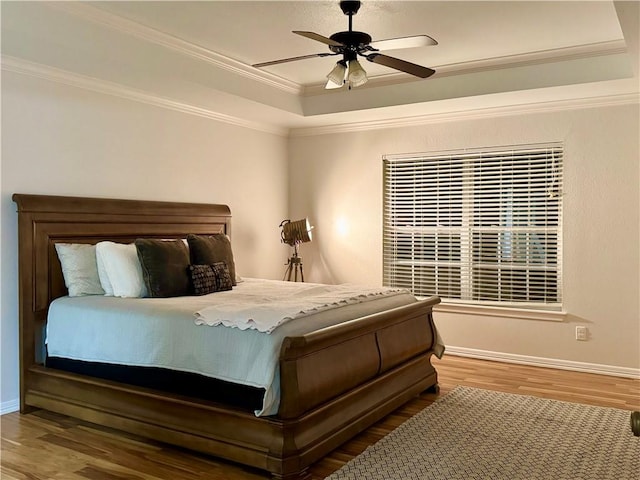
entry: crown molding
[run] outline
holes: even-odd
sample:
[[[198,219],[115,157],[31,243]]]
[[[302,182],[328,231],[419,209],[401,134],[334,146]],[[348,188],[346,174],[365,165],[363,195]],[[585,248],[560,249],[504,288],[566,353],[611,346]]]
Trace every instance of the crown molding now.
[[[198,116],[225,123],[281,136],[299,137],[417,126],[450,121],[469,120],[532,113],[542,113],[587,108],[626,105],[640,103],[640,93],[632,93],[566,100],[538,102],[497,107],[477,108],[448,112],[361,122],[353,122],[311,127],[293,128],[279,127],[269,124],[254,122],[158,96],[110,82],[9,56],[3,55],[1,61],[1,68],[5,71],[35,77],[62,84],[189,114]]]
[[[302,94],[303,87],[296,83],[282,78],[276,75],[258,69],[200,46],[173,36],[136,22],[100,9],[83,2],[67,1],[69,2],[44,2],[45,6],[69,13],[86,20],[125,34],[137,37],[149,42],[175,51],[181,54],[194,58],[248,79],[267,85],[298,96]]]
[[[628,93],[575,99],[547,101],[496,107],[477,108],[440,113],[362,122],[353,122],[323,126],[296,128],[292,128],[289,132],[289,137],[299,137],[365,131],[392,128],[410,127],[452,121],[470,120],[524,114],[553,112],[587,108],[627,105],[640,103],[640,93]]]
[[[537,65],[562,61],[566,61],[627,53],[626,43],[623,39],[561,48],[543,50],[521,54],[496,57],[468,62],[443,65],[438,67],[437,75],[441,76],[456,75],[508,68]]]
[[[497,57],[473,61],[435,66],[436,73],[432,78],[460,75],[518,67],[530,66],[562,61],[566,61],[603,56],[627,53],[626,45],[624,40],[615,40],[613,41],[601,42],[576,46],[532,52],[521,54]],[[358,88],[359,90],[424,80],[399,72],[373,77],[363,86]],[[303,96],[312,96],[326,94],[325,83],[304,86]]]
[[[414,116],[405,116],[373,121],[340,123],[322,126],[295,128],[280,127],[269,124],[254,122],[155,95],[118,84],[9,56],[3,55],[1,59],[1,68],[5,71],[35,77],[62,84],[189,114],[198,116],[225,123],[281,136],[299,137],[417,126],[452,121],[469,120],[532,113],[540,113],[562,111],[576,109],[636,104],[640,103],[640,93],[631,93],[565,100],[538,102],[496,107],[477,108]]]
[[[254,122],[159,96],[111,82],[28,61],[14,57],[3,55],[1,61],[1,68],[5,71],[39,78],[65,85],[146,104],[201,117],[225,123],[281,136],[287,136],[289,130],[269,124]]]

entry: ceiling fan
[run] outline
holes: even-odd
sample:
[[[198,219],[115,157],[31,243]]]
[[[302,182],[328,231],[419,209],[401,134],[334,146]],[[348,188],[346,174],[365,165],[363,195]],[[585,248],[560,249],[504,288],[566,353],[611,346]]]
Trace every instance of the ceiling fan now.
[[[349,31],[338,32],[328,37],[313,32],[303,31],[292,31],[296,34],[328,45],[330,52],[319,53],[294,57],[254,64],[253,67],[263,67],[310,58],[341,55],[341,59],[327,76],[326,89],[339,88],[346,84],[349,88],[364,85],[368,80],[366,73],[356,58],[362,56],[371,62],[389,67],[422,78],[426,78],[436,73],[433,69],[379,53],[382,49],[396,49],[437,45],[437,41],[426,35],[422,35],[403,37],[377,41],[372,41],[372,37],[366,33],[352,30],[352,18],[358,11],[361,5],[361,1],[340,1],[340,7],[344,14],[349,16]]]

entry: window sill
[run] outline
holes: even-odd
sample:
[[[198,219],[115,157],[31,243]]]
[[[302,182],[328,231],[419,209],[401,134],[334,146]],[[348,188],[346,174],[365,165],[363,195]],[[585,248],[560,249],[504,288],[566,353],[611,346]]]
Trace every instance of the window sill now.
[[[563,322],[566,320],[567,312],[563,311],[549,311],[501,307],[471,305],[467,305],[451,303],[442,303],[434,307],[435,312],[485,316],[500,317],[519,319],[544,321]]]

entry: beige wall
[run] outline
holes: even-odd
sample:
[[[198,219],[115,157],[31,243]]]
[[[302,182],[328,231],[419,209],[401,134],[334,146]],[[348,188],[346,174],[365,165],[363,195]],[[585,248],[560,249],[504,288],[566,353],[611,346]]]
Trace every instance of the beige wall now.
[[[553,360],[566,364],[574,362],[637,370],[640,366],[640,316],[639,153],[639,109],[637,105],[576,109],[571,111],[509,115],[493,118],[449,121],[427,125],[336,134],[294,137],[289,141],[291,213],[293,217],[309,216],[315,227],[315,242],[301,246],[306,276],[312,281],[382,283],[382,155],[388,154],[560,141],[565,144],[564,183],[564,308],[568,314],[565,322],[557,322],[439,313],[436,319],[446,344],[460,348]],[[575,341],[575,325],[586,325],[592,334],[587,342]]]
[[[288,250],[277,241],[281,219],[309,216],[315,226],[313,243],[300,246],[308,281],[378,283],[382,282],[382,154],[557,141],[565,143],[564,252],[565,308],[568,314],[565,323],[440,313],[435,316],[446,343],[459,348],[626,369],[640,369],[640,236],[639,105],[577,109],[571,111],[514,115],[472,120],[458,119],[420,126],[287,138],[11,73],[2,73],[1,261],[1,409],[13,406],[18,396],[17,220],[11,194],[15,192],[177,201],[227,203],[232,208],[234,251],[240,275],[280,279]],[[574,341],[574,325],[587,325],[592,335],[587,343]]]
[[[235,259],[240,275],[280,279],[287,251],[279,242],[279,223],[287,214],[287,138],[61,85],[26,76],[2,72],[2,171],[1,341],[1,400],[3,408],[12,406],[18,397],[17,217],[11,195],[16,192],[27,193],[229,204],[233,215],[232,232]]]

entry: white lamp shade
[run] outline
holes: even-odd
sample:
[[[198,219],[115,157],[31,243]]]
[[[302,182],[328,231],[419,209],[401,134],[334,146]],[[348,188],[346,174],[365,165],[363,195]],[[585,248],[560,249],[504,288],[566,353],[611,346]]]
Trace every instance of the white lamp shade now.
[[[367,76],[365,71],[357,60],[349,60],[349,66],[348,81],[353,87],[357,87],[365,84],[368,80]]]
[[[338,61],[335,66],[327,76],[328,81],[326,88],[338,88],[342,86],[346,77],[347,67],[344,61]]]

